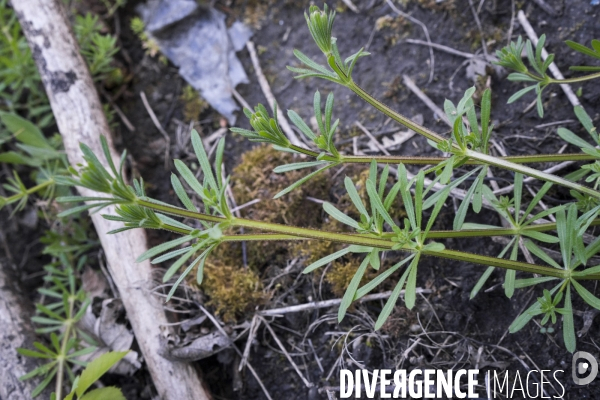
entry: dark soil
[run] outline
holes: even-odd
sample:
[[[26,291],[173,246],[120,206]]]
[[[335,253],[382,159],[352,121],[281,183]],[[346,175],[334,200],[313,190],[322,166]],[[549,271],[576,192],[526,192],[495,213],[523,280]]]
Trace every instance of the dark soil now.
[[[335,308],[285,315],[271,325],[313,387],[307,388],[264,328],[260,329],[251,348],[250,362],[274,399],[326,399],[323,387],[339,387],[338,361],[347,368],[358,369],[351,359],[367,368],[480,368],[485,371],[500,362],[513,375],[518,370],[524,377],[529,370],[565,370],[559,377],[566,390],[565,399],[600,399],[600,379],[587,386],[574,386],[571,377],[571,354],[564,349],[560,322],[555,333],[542,334],[538,325],[531,323],[514,335],[506,331],[516,316],[542,294],[537,290],[519,290],[511,300],[504,296],[502,272],[495,272],[483,291],[473,300],[469,300],[469,292],[483,271],[479,266],[431,258],[420,263],[418,285],[433,292],[417,298],[416,310],[408,311],[400,303],[380,333],[371,330],[384,302],[378,301],[357,305],[339,326]],[[446,97],[456,103],[474,82],[466,76],[463,58],[435,50],[435,72],[433,82],[428,82],[430,67],[428,48],[402,41],[406,38],[426,40],[420,27],[399,19],[393,26],[374,31],[378,18],[395,15],[385,1],[354,0],[361,11],[358,15],[347,9],[341,0],[331,5],[340,9],[334,30],[342,55],[347,55],[370,42],[371,57],[360,60],[353,76],[364,89],[409,117],[422,113],[426,126],[442,134],[449,129],[401,83],[405,73],[440,107]],[[184,121],[183,105],[179,98],[184,85],[175,67],[145,56],[139,41],[127,27],[135,12],[136,2],[132,1],[119,14],[122,47],[128,56],[123,61],[134,77],[131,84],[116,101],[137,129],[133,134],[120,124],[115,130],[118,143],[132,155],[134,169],[150,184],[149,195],[164,201],[175,201],[170,185],[173,158],[194,159],[176,146],[178,121]],[[286,65],[299,65],[292,52],[295,47],[316,60],[323,60],[309,35],[303,14],[309,3],[279,0],[270,2],[240,1],[217,1],[215,6],[228,13],[230,19],[256,14],[257,2],[267,14],[252,39],[259,48],[261,64],[281,109],[293,109],[307,119],[312,115],[312,97],[317,88],[323,93],[334,92],[336,99],[334,118],[340,118],[340,142],[357,134],[354,122],[359,121],[375,134],[391,129],[392,123],[348,90],[321,80],[294,80]],[[481,89],[488,78],[493,92],[492,118],[497,126],[493,138],[504,146],[508,155],[558,152],[563,143],[556,133],[556,127],[536,128],[541,123],[576,119],[564,94],[558,86],[549,87],[544,94],[545,116],[541,121],[534,108],[523,112],[533,99],[529,95],[508,106],[506,101],[520,86],[491,71],[489,76],[474,83]],[[537,33],[547,33],[546,50],[556,54],[559,68],[569,77],[568,66],[589,62],[562,43],[566,38],[588,45],[592,38],[600,38],[600,6],[591,6],[589,1],[546,0],[556,12],[553,16],[531,2],[514,1],[515,12],[522,7]],[[467,53],[482,52],[480,36],[467,0],[408,0],[405,8],[396,1],[395,5],[427,25],[432,41]],[[237,356],[227,350],[197,364],[216,399],[265,399],[263,391],[247,369],[241,374],[241,388],[235,391]],[[300,276],[301,265],[295,266],[286,290],[279,290],[267,309],[333,298],[327,283],[320,287],[319,276]],[[506,44],[512,16],[511,0],[484,0],[479,15],[490,55]],[[250,105],[266,103],[246,50],[238,53],[252,82],[237,89]],[[503,245],[490,239],[446,241],[449,248],[496,256]],[[145,91],[152,108],[170,135],[172,145],[167,169],[164,163],[165,141],[148,116],[138,93]],[[600,85],[593,82],[583,86],[580,101],[598,124],[599,120]],[[226,161],[228,173],[238,164],[242,152],[252,147],[247,141],[227,133]],[[599,321],[594,322],[588,332],[578,339],[578,350],[600,355],[595,339],[600,333]],[[415,136],[395,154],[423,155],[435,153],[422,137]],[[198,125],[204,137],[221,127],[222,120],[213,110],[204,112]],[[450,201],[435,229],[449,229],[452,225],[454,209]],[[469,215],[467,220],[499,224],[497,214],[483,211],[481,215]],[[568,197],[565,191],[550,192],[549,206]],[[142,388],[127,387],[127,399],[142,398]],[[578,298],[573,309],[586,312],[590,308]],[[524,33],[515,17],[512,38]],[[168,236],[151,233],[152,245]],[[509,173],[495,170],[497,178],[511,180]],[[247,128],[247,120],[241,115],[236,125]],[[576,330],[583,328],[583,318],[575,317]],[[237,342],[242,351],[246,344],[246,336]],[[314,213],[323,213],[320,205],[314,204]],[[264,270],[263,279],[274,277]],[[578,132],[578,123],[568,126]],[[401,355],[413,345],[406,358]]]

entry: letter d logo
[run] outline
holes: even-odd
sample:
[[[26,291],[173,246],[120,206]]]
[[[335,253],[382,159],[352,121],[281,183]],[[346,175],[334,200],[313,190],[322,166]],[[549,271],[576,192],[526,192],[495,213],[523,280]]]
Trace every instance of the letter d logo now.
[[[592,382],[596,377],[598,373],[598,364],[596,360],[592,354],[585,352],[581,351],[574,353],[572,361],[572,376],[573,380],[576,385],[586,385]],[[583,378],[579,378],[578,375],[582,375],[587,373],[589,372],[588,376]]]

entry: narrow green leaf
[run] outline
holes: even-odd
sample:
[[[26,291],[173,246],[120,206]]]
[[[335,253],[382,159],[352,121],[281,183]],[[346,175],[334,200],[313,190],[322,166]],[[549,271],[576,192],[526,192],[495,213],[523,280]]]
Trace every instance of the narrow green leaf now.
[[[324,211],[332,217],[340,222],[358,230],[360,229],[359,223],[350,217],[340,211],[334,206],[327,202],[326,201],[323,205]]]
[[[535,86],[530,86],[520,90],[514,94],[508,99],[507,104],[510,104],[517,100],[521,97],[525,95],[527,93],[534,90],[537,87]]]
[[[313,167],[314,166],[318,166],[322,165],[327,162],[321,161],[311,161],[309,162],[304,162],[288,164],[278,166],[272,170],[274,171],[272,172],[279,173],[283,173],[291,171],[296,170]]]
[[[316,140],[316,136],[308,126],[303,120],[296,112],[292,110],[288,110],[287,114],[290,119],[294,125],[300,129],[300,131],[310,139],[314,141]]]
[[[391,295],[386,302],[375,324],[375,331],[381,328],[392,312],[396,304],[401,292],[408,275],[411,270],[410,265],[402,275],[396,285]]]
[[[274,199],[280,198],[282,196],[290,192],[298,187],[315,176],[319,173],[324,171],[330,168],[335,165],[337,165],[332,163],[325,166],[315,171],[300,179],[286,188],[281,191],[274,196]]]
[[[370,199],[375,206],[380,215],[381,215],[388,224],[394,231],[398,231],[399,229],[383,205],[372,180],[366,180],[366,186]]]
[[[591,118],[582,106],[579,105],[574,107],[574,112],[580,122],[584,127],[589,134],[598,142],[598,133],[595,127]]]
[[[516,270],[512,269],[508,269],[506,272],[504,286],[505,291],[505,295],[509,298],[513,296],[515,288]],[[511,254],[509,259],[515,261],[517,258],[519,246],[519,242],[516,240],[512,248]]]
[[[595,150],[594,146],[578,136],[571,131],[565,128],[560,127],[557,131],[558,135],[564,140],[569,143],[581,148],[585,148]]]
[[[400,191],[403,201],[405,209],[410,221],[413,228],[417,228],[415,213],[412,196],[410,191],[410,187],[407,178],[407,172],[405,167],[403,164],[399,164],[398,169],[398,178],[400,179],[401,185]]]
[[[585,269],[581,271],[578,271],[574,273],[577,276],[586,276],[588,275],[600,273],[600,265]]]
[[[219,188],[222,188],[223,184],[222,169],[224,149],[225,149],[225,137],[222,137],[219,141],[216,151],[215,160],[215,164],[216,180]]]
[[[176,239],[163,243],[148,250],[141,255],[136,259],[136,262],[141,262],[173,248],[177,246],[187,242],[193,239],[193,236],[187,235]]]
[[[579,295],[583,298],[585,302],[596,309],[600,310],[600,299],[594,295],[590,292],[578,282],[572,278],[571,282]]]
[[[595,58],[599,58],[600,54],[598,54],[591,49],[587,47],[576,42],[570,40],[566,40],[565,43],[566,44],[574,50],[576,51]]]
[[[548,264],[558,269],[562,269],[562,267],[555,261],[542,249],[530,240],[525,240],[524,242],[527,249],[536,256]]]
[[[441,252],[446,249],[445,248],[444,244],[437,242],[431,242],[422,247],[423,252],[424,251],[431,252]]]
[[[376,270],[380,270],[380,250],[375,248],[369,253],[368,257],[369,259],[369,264]]]
[[[545,233],[529,230],[524,230],[520,233],[524,236],[527,236],[542,242],[547,243],[558,243],[559,239],[556,237]]]
[[[482,95],[481,106],[481,114],[480,114],[482,133],[482,140],[486,145],[489,138],[490,121],[491,109],[491,89],[486,89]]]
[[[219,188],[216,183],[210,164],[208,157],[204,148],[204,145],[197,131],[194,129],[191,134],[191,139],[193,147],[200,164],[205,177],[207,179],[209,186],[215,190]]]
[[[539,204],[543,197],[552,186],[554,184],[551,182],[546,182],[538,192],[529,204],[525,212],[520,220],[520,224],[524,224],[525,221],[529,221],[527,222],[530,223],[534,221],[534,219],[528,220],[528,218],[535,206]]]
[[[198,212],[198,210],[193,204],[191,200],[185,191],[182,184],[178,177],[174,174],[171,174],[171,180],[172,186],[176,194],[182,203],[189,211]]]
[[[345,315],[347,310],[351,304],[363,276],[369,263],[369,257],[366,257],[360,265],[357,271],[353,277],[342,299],[338,312],[338,322],[342,321]]]
[[[180,275],[176,281],[172,286],[166,298],[166,302],[170,301],[171,297],[175,294],[176,290],[180,284],[185,278],[200,261],[202,271],[199,270],[199,277],[202,277],[204,263],[207,257],[210,253],[214,247],[209,247],[190,264]]]
[[[438,198],[443,194],[445,190],[451,190],[459,185],[476,172],[480,170],[477,168],[448,184],[444,189],[437,192],[433,194],[426,199],[423,204],[423,209],[426,210],[438,202]]]
[[[325,109],[325,126],[328,136],[332,133],[331,130],[331,124],[333,108],[334,100],[334,95],[331,91],[328,95],[326,102]]]
[[[300,61],[309,67],[323,74],[324,74],[328,75],[332,73],[329,71],[324,67],[317,63],[312,60],[307,56],[300,51],[296,49],[294,49],[293,53]]]
[[[321,134],[326,134],[326,131],[323,122],[321,111],[321,98],[320,93],[318,90],[315,92],[313,104],[315,116],[316,118],[318,127]]]
[[[161,256],[156,258],[151,261],[152,264],[158,264],[176,257],[180,255],[185,253],[191,249],[191,246],[189,246],[169,252]]]
[[[416,299],[416,283],[418,262],[420,258],[420,253],[418,253],[411,263],[408,268],[410,271],[408,277],[406,286],[405,299],[405,304],[408,309],[413,309]]]
[[[363,297],[384,281],[397,270],[415,257],[416,253],[413,253],[406,258],[399,262],[395,264],[391,267],[363,286],[357,290],[354,300],[355,301]],[[408,273],[408,271],[409,270],[405,271],[406,277]]]
[[[569,352],[573,353],[576,348],[576,339],[574,325],[572,304],[571,297],[571,292],[570,285],[567,285],[563,311],[561,312],[563,315],[563,336],[566,348]]]
[[[156,217],[161,221],[161,224],[168,225],[180,228],[185,230],[189,233],[195,230],[191,227],[166,215],[159,213],[155,213]],[[162,227],[166,229],[165,225]]]
[[[473,103],[472,98],[466,112],[467,114],[467,118],[469,122],[470,130],[475,134],[477,138],[481,137],[478,124],[476,112]]]
[[[516,172],[514,176],[514,186],[513,184],[514,190],[514,209],[515,221],[519,221],[519,214],[521,210],[522,189],[523,179],[523,174]]]
[[[95,389],[87,393],[82,397],[78,400],[126,400],[122,392],[119,388],[113,387],[104,387],[102,388]]]
[[[489,277],[494,270],[496,268],[491,266],[486,269],[486,270],[479,279],[475,286],[473,288],[470,294],[470,299],[473,299],[478,293],[489,278]]]
[[[174,164],[176,168],[179,173],[187,183],[198,195],[202,197],[204,193],[204,189],[198,180],[194,175],[190,169],[180,160],[174,160]]]
[[[558,279],[559,278],[553,277],[535,277],[537,278],[517,279],[515,282],[515,288],[519,289],[522,288],[533,286],[538,284],[547,282]]]
[[[464,223],[471,199],[476,188],[476,182],[475,180],[467,192],[458,209],[453,222],[453,230],[461,230]]]
[[[484,166],[480,172],[474,184],[476,187],[473,196],[473,203],[472,208],[475,213],[479,213],[481,210],[483,201],[483,197],[482,193],[483,189],[484,181],[487,174],[488,166]]]
[[[31,394],[32,398],[34,398],[40,394],[48,385],[54,378],[57,372],[57,367],[54,367],[42,382],[33,390]]]
[[[345,248],[334,253],[324,257],[314,262],[305,268],[303,271],[304,274],[314,271],[320,267],[325,265],[351,252],[351,246]]]
[[[385,197],[383,196],[387,182],[387,181],[389,174],[389,165],[386,164],[381,174],[378,187],[378,194],[381,200]]]
[[[423,198],[424,176],[424,171],[420,170],[416,176],[415,195],[415,209],[417,228],[421,228],[422,224]]]
[[[351,179],[349,177],[345,177],[344,182],[345,187],[348,194],[352,202],[359,212],[363,215],[368,218],[369,215],[355,186]]]

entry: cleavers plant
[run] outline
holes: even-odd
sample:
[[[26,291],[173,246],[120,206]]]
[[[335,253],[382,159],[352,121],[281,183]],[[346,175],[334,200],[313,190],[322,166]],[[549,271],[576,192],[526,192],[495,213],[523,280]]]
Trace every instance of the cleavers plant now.
[[[180,238],[162,244],[139,256],[139,260],[152,259],[153,264],[176,259],[164,276],[166,282],[184,268],[168,297],[173,294],[178,284],[195,269],[198,283],[202,282],[204,262],[214,248],[226,241],[324,240],[346,244],[345,248],[308,265],[304,272],[309,273],[351,252],[365,256],[344,294],[337,316],[341,322],[352,302],[366,295],[402,268],[402,272],[375,325],[379,329],[390,314],[404,288],[406,306],[411,309],[415,304],[419,261],[428,256],[471,263],[485,268],[482,277],[473,290],[472,297],[482,288],[495,267],[506,270],[504,285],[506,296],[511,297],[516,289],[555,281],[555,285],[514,321],[509,330],[516,332],[535,316],[542,315],[542,323],[557,322],[556,312],[563,316],[563,335],[566,348],[573,353],[576,347],[571,296],[576,292],[590,306],[600,309],[600,300],[583,286],[583,281],[600,279],[600,266],[587,266],[589,260],[600,251],[600,239],[584,235],[589,227],[600,224],[600,193],[597,189],[600,177],[599,154],[596,147],[566,129],[559,130],[561,138],[583,149],[583,153],[496,157],[488,153],[493,127],[491,121],[491,91],[484,91],[478,114],[473,99],[474,88],[469,89],[457,105],[447,99],[444,108],[453,126],[451,137],[445,137],[412,121],[383,104],[355,83],[352,74],[357,61],[368,54],[362,49],[344,60],[339,53],[336,40],[332,35],[335,12],[312,6],[305,15],[312,36],[325,57],[326,65],[319,64],[297,50],[294,54],[306,67],[290,68],[299,78],[312,77],[325,79],[346,87],[382,113],[428,139],[430,145],[448,155],[437,157],[378,156],[349,156],[336,148],[334,137],[340,121],[333,119],[334,97],[329,93],[323,109],[319,91],[314,95],[314,112],[318,128],[316,133],[292,110],[287,115],[312,145],[304,147],[291,144],[276,121],[263,105],[245,111],[253,130],[234,128],[230,130],[254,141],[272,144],[276,149],[306,156],[314,160],[278,166],[274,172],[318,168],[274,196],[283,196],[323,171],[348,163],[365,163],[369,169],[366,187],[368,202],[364,204],[353,181],[346,176],[343,184],[360,218],[354,219],[327,202],[322,205],[325,212],[350,228],[352,232],[332,232],[251,220],[234,216],[229,209],[225,192],[228,180],[222,176],[224,139],[218,143],[213,170],[199,134],[192,130],[192,144],[204,176],[200,179],[182,161],[174,161],[179,175],[172,175],[172,186],[184,207],[179,207],[155,200],[145,194],[143,181],[134,180],[132,187],[122,178],[124,156],[118,169],[105,147],[105,165],[86,145],[81,145],[86,163],[73,176],[62,181],[104,193],[102,197],[69,197],[58,200],[64,202],[88,202],[72,211],[97,210],[114,205],[116,214],[105,217],[125,223],[121,230],[136,228],[162,229],[182,234]],[[441,239],[507,236],[510,242],[497,258],[447,249]],[[486,183],[487,171],[493,167],[514,172],[513,196],[497,198]],[[537,170],[524,164],[563,161],[592,161],[581,169],[564,177]],[[459,192],[462,199],[451,230],[441,231],[432,229],[448,197]],[[501,227],[464,222],[469,208],[478,214],[485,205],[496,211],[507,224]],[[552,186],[568,188],[575,201],[556,207],[544,208],[543,198]],[[527,205],[523,196],[524,176],[542,180],[544,185]],[[576,114],[597,145],[599,136],[583,108],[576,108]],[[407,254],[404,259],[386,269],[381,267],[384,252],[395,251]],[[548,256],[540,245],[559,243],[562,258],[558,261]],[[203,209],[196,208],[179,177],[203,200]],[[397,221],[390,211],[401,202],[406,212],[405,220]],[[369,267],[382,272],[369,282],[361,286],[361,280]],[[520,42],[500,52],[502,63],[521,46]],[[539,263],[519,261],[520,251],[538,257]],[[425,166],[415,175],[406,168],[408,164]],[[202,228],[197,230],[186,222],[190,219],[200,221]],[[397,177],[391,188],[387,183],[391,173]]]

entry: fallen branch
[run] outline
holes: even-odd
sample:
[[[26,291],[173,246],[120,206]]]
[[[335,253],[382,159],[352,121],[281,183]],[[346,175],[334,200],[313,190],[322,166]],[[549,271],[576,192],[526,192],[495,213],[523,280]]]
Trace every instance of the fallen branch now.
[[[342,299],[333,299],[331,300],[319,301],[274,309],[260,311],[257,313],[261,316],[279,316],[284,314],[316,309],[333,307],[341,304]],[[384,299],[388,298],[392,294],[391,290],[386,292],[368,295],[356,301],[359,303],[369,301]],[[417,288],[416,293],[432,293],[432,290],[428,289]],[[406,293],[402,289],[401,294]]]
[[[97,153],[101,153],[100,137],[105,136],[109,141],[114,159],[117,155],[113,148],[108,125],[95,87],[71,30],[62,0],[17,0],[13,5],[30,46],[44,85],[70,162],[74,165],[84,162],[79,146],[80,141]],[[160,399],[210,399],[195,370],[190,364],[169,361],[159,356],[161,327],[168,322],[160,301],[149,294],[152,268],[149,262],[136,263],[134,259],[148,249],[144,230],[132,230],[109,236],[108,231],[122,227],[119,223],[106,220],[97,212],[91,216],[105,252],[109,270],[123,301],[128,317]],[[79,189],[82,196],[98,196],[95,192]],[[114,211],[107,209],[107,214]]]
[[[0,327],[0,339],[3,343],[0,347],[0,399],[31,399],[33,390],[40,383],[39,379],[30,379],[22,382],[19,378],[39,366],[42,360],[22,356],[17,353],[16,348],[32,348],[32,344],[35,338],[33,327],[26,316],[31,315],[34,311],[32,305],[27,309],[28,299],[18,291],[18,287],[10,273],[9,266],[4,263],[0,263]],[[49,388],[40,395],[44,398],[48,398],[50,393]]]

